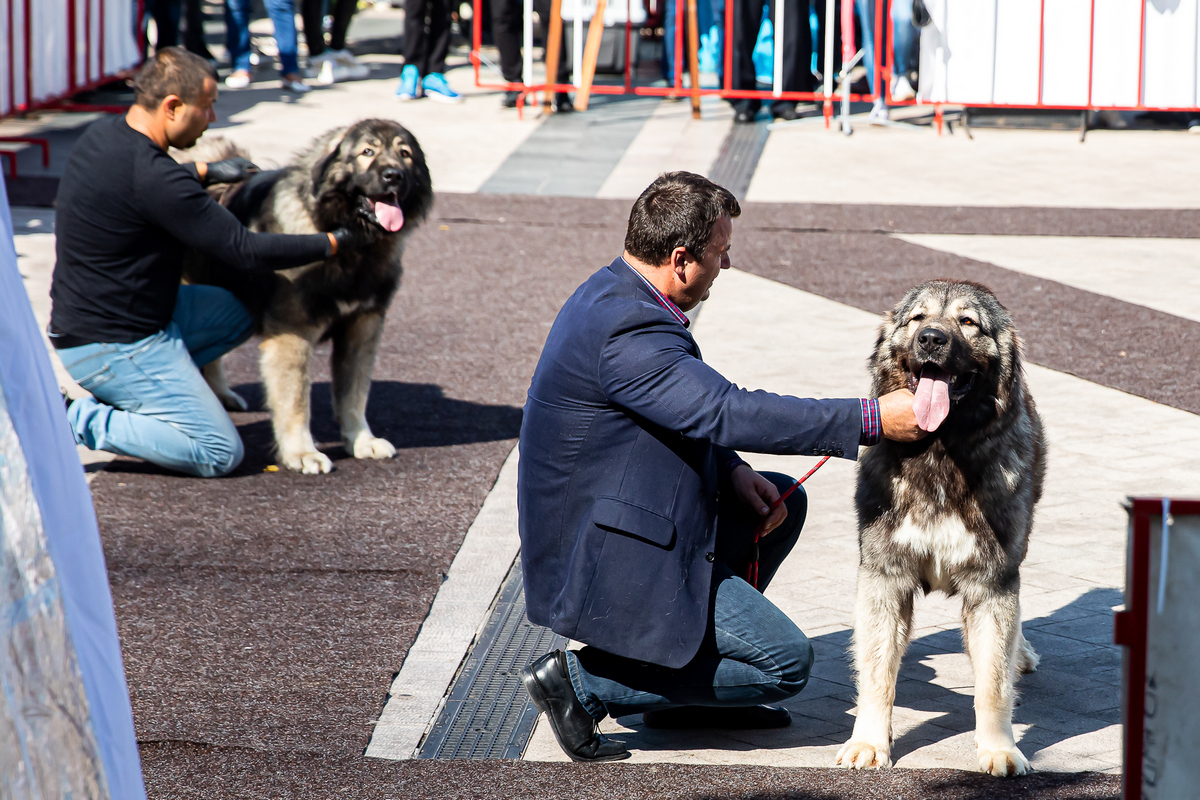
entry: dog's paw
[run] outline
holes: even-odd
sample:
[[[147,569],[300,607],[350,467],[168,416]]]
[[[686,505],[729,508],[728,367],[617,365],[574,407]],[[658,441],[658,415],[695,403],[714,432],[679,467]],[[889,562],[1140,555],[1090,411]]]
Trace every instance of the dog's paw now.
[[[229,390],[218,395],[219,399],[226,410],[242,412],[247,411],[249,407],[247,401],[236,392]]]
[[[362,459],[366,458],[377,459],[383,459],[392,458],[396,453],[396,449],[391,443],[384,439],[375,437],[362,437],[353,444],[353,454],[355,458]]]
[[[1026,641],[1023,636],[1018,644],[1017,659],[1017,667],[1019,672],[1025,674],[1036,672],[1040,661],[1040,656],[1032,647],[1027,640]]]
[[[286,455],[281,459],[287,468],[306,474],[312,475],[329,473],[333,467],[332,461],[326,456],[320,452],[312,451]]]
[[[998,777],[1013,777],[1027,774],[1031,769],[1028,761],[1015,745],[1004,746],[993,749],[978,748],[978,757],[979,771]]]
[[[836,764],[844,768],[851,769],[884,768],[891,766],[890,752],[887,747],[861,740],[851,740],[841,747],[836,759]]]

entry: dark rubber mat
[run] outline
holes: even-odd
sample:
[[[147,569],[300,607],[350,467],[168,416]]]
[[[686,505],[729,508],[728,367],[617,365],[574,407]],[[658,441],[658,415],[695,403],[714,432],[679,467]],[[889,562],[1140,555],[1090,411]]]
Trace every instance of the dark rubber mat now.
[[[768,125],[764,122],[756,124],[734,124],[722,145],[709,176],[712,181],[728,189],[739,201],[743,201],[769,136]]]

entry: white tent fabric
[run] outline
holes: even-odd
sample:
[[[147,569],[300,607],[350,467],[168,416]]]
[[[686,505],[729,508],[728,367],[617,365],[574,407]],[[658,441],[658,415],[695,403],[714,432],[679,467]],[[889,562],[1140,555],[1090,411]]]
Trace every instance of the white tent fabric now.
[[[924,0],[933,22],[921,29],[919,98],[927,102],[1032,105],[1039,103],[1039,55],[1042,75],[1040,102],[1049,107],[1089,107],[1089,48],[1091,61],[1090,107],[1138,107],[1139,55],[1144,58],[1142,106],[1150,108],[1196,108],[1200,103],[1200,0],[1094,0],[1082,0],[1044,0],[1044,32],[1041,25],[1043,0]],[[1145,43],[1143,56],[1139,34],[1143,4],[1145,8]],[[1089,21],[1095,34],[1089,37]]]
[[[78,797],[144,800],[145,795],[109,585],[91,497],[63,409],[62,400],[17,267],[11,218],[0,176],[0,677],[6,689],[0,697],[0,794],[11,798]]]

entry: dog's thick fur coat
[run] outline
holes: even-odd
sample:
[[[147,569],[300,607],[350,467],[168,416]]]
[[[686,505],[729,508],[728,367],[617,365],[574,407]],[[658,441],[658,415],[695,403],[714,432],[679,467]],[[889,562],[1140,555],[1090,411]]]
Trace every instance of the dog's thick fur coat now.
[[[1011,724],[1017,671],[1033,672],[1039,659],[1020,631],[1019,568],[1025,556],[1036,503],[1041,496],[1046,449],[1041,422],[1024,382],[1021,342],[1008,312],[987,288],[969,282],[933,281],[914,287],[884,319],[870,363],[875,397],[903,387],[915,388],[923,372],[944,377],[951,409],[937,429],[919,442],[903,443],[885,440],[867,450],[860,463],[856,499],[860,536],[860,559],[853,648],[858,687],[858,710],[852,736],[836,757],[841,766],[860,768],[891,765],[892,709],[901,658],[910,638],[915,594],[937,590],[962,597],[963,639],[975,673],[976,744],[979,770],[999,776],[1024,775],[1030,765],[1015,744]]]
[[[361,226],[375,236],[373,243],[305,266],[276,272],[248,273],[206,260],[197,253],[184,270],[188,282],[214,284],[231,290],[255,316],[262,337],[260,366],[280,460],[286,467],[309,474],[330,472],[333,462],[318,450],[310,432],[310,362],[317,342],[332,339],[332,395],[334,412],[346,448],[355,458],[389,458],[395,454],[394,445],[373,435],[364,416],[376,353],[388,307],[399,285],[405,240],[430,211],[433,200],[431,181],[420,146],[410,132],[394,121],[370,119],[326,132],[284,169],[261,173],[240,184],[209,187],[211,192],[253,231],[298,234],[331,231],[340,227]],[[214,161],[244,154],[228,141],[214,137],[177,156],[181,160]],[[212,389],[228,409],[245,410],[245,402],[228,387],[219,359],[202,370]],[[398,231],[387,228],[375,212],[386,209],[390,228],[396,228],[397,208],[403,213]]]

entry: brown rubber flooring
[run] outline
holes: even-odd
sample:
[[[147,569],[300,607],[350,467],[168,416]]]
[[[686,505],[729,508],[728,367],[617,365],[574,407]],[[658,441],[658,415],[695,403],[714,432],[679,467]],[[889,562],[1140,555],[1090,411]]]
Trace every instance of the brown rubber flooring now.
[[[555,311],[583,279],[621,252],[628,201],[446,194],[407,248],[405,281],[389,315],[368,411],[375,432],[396,443],[400,454],[388,462],[358,462],[334,447],[335,473],[318,477],[271,471],[269,420],[259,411],[235,416],[247,445],[247,459],[234,477],[207,481],[174,476],[123,458],[95,477],[92,487],[108,564],[148,790],[156,798],[617,797],[711,798],[1105,798],[1119,796],[1119,778],[1102,775],[1038,775],[1007,783],[964,772],[895,770],[857,775],[832,770],[610,765],[601,767],[493,762],[384,762],[361,757],[394,672],[398,669],[467,530],[516,438],[525,390]],[[1030,361],[1200,413],[1200,324],[888,238],[881,231],[1195,236],[1195,212],[1104,212],[1055,209],[968,209],[759,205],[749,207],[735,229],[735,266],[873,312],[889,307],[912,283],[935,276],[969,277],[991,285],[1012,311],[1025,336]],[[325,358],[314,377],[314,429],[318,442],[334,444]],[[231,381],[259,408],[254,349],[246,346],[227,360]]]

